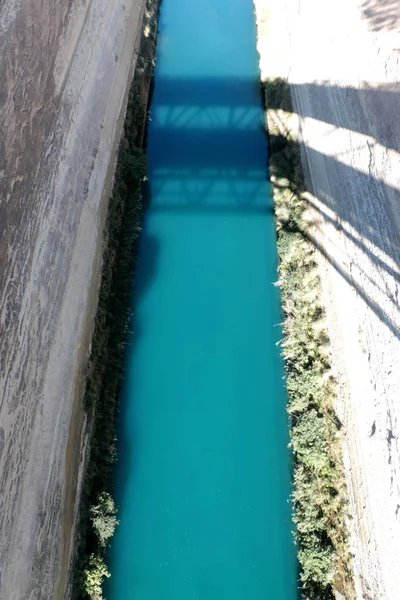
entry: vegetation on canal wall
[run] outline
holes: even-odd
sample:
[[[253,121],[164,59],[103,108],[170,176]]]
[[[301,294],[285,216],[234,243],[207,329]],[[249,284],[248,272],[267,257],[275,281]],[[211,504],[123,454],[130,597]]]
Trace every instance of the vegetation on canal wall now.
[[[84,400],[89,422],[90,450],[82,493],[74,575],[73,598],[77,600],[100,600],[102,596],[102,585],[104,578],[109,576],[104,560],[104,553],[118,523],[116,508],[112,496],[113,486],[112,479],[116,456],[116,423],[118,408],[117,399],[123,376],[124,352],[131,315],[132,291],[139,237],[143,215],[141,192],[141,183],[146,176],[147,162],[143,149],[147,116],[147,108],[152,78],[156,38],[159,0],[147,0],[140,51],[129,96],[123,135],[119,149],[113,190],[109,203],[104,246],[102,277],[91,352],[88,366],[85,396]]]
[[[346,524],[346,491],[340,444],[340,423],[334,411],[335,381],[331,371],[329,340],[325,324],[316,254],[306,217],[307,207],[299,146],[286,115],[293,115],[290,87],[284,80],[276,79],[262,83],[266,107],[269,150],[269,167],[276,214],[279,263],[279,280],[284,314],[282,351],[285,362],[289,402],[288,409],[291,421],[291,445],[294,456],[294,483],[293,500],[303,597],[312,600],[329,600],[337,590],[348,600],[354,597],[351,565]]]

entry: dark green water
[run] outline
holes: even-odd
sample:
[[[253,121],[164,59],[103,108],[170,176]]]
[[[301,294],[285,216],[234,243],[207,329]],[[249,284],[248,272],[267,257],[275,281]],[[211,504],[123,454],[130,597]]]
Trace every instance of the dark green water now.
[[[132,340],[127,359],[120,420],[117,494],[121,520],[110,551],[111,576],[106,595],[109,600],[291,600],[296,598],[296,564],[288,499],[290,492],[289,451],[282,364],[276,344],[281,335],[279,301],[275,286],[277,258],[272,207],[266,175],[266,142],[262,127],[253,6],[251,0],[163,0],[148,145],[151,203],[142,235]]]

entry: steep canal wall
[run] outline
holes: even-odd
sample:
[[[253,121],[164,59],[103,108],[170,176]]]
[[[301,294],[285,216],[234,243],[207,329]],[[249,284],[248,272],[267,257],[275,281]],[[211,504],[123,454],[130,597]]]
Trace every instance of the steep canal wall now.
[[[301,156],[301,122],[293,108],[291,87],[288,78],[290,67],[285,54],[285,33],[290,33],[284,5],[264,0],[255,0],[262,89],[266,112],[266,124],[268,136],[268,163],[273,192],[276,219],[279,262],[279,283],[284,314],[282,352],[285,361],[288,392],[288,410],[291,421],[291,445],[294,455],[294,483],[293,500],[301,578],[305,598],[326,599],[338,594],[349,600],[354,597],[353,575],[347,527],[349,516],[348,499],[342,459],[341,424],[336,414],[337,386],[332,364],[332,350],[328,334],[320,275],[318,251],[313,240],[312,218],[309,208],[306,183]]]
[[[265,88],[271,147],[270,166],[275,189],[279,228],[289,227],[293,235],[306,236],[309,250],[318,249],[313,254],[322,281],[322,297],[331,344],[330,361],[338,384],[332,397],[341,425],[339,432],[348,493],[347,519],[356,598],[391,599],[398,595],[400,573],[397,563],[400,547],[398,436],[399,343],[400,317],[398,298],[400,225],[398,220],[399,182],[399,128],[394,117],[400,111],[398,38],[399,30],[398,12],[390,2],[346,0],[337,2],[257,0],[260,61]],[[301,162],[296,158],[294,170],[289,159],[300,150]],[[299,182],[299,167],[305,177]],[[287,325],[292,329],[293,315]]]
[[[30,1],[8,0],[0,5],[0,202],[0,599],[19,600],[29,598],[64,599],[74,533],[74,524],[82,470],[81,455],[85,442],[86,417],[82,408],[85,374],[97,302],[105,220],[128,93],[140,40],[144,3],[136,0],[109,0]]]

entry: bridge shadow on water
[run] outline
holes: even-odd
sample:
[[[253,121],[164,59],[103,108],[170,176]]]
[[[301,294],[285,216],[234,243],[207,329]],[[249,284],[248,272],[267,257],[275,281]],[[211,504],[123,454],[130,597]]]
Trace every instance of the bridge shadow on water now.
[[[177,80],[158,78],[156,85],[157,104],[151,111],[151,125],[149,129],[149,180],[151,188],[151,209],[158,212],[175,211],[222,212],[272,213],[272,204],[267,190],[266,157],[266,139],[261,106],[260,90],[258,81],[209,79],[199,80]]]

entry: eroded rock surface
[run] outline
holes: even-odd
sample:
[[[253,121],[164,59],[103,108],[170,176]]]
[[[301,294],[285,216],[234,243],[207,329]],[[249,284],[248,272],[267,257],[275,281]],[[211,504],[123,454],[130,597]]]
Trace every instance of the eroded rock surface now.
[[[88,351],[99,276],[102,236],[115,155],[120,135],[126,98],[140,38],[144,2],[137,0],[91,0],[60,2],[56,0],[4,0],[0,9],[0,423],[0,598],[6,600],[66,598],[65,585],[70,553],[71,534],[75,511],[74,498],[80,454],[83,419],[79,403],[82,391],[82,371]]]

